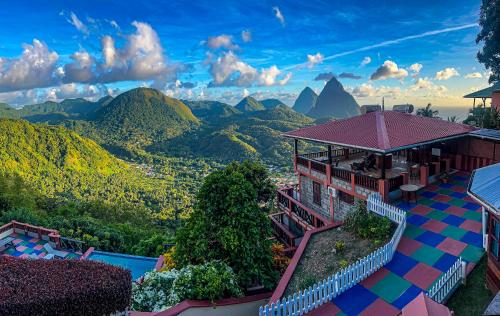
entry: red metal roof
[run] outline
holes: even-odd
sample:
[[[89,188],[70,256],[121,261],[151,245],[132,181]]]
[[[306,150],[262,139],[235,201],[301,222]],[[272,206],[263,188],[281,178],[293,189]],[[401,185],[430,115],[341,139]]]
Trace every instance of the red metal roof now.
[[[339,145],[355,147],[382,152],[389,152],[404,147],[411,147],[414,145],[467,134],[475,129],[474,127],[462,124],[449,122],[441,119],[424,117],[393,111],[386,111],[384,112],[373,112],[341,120],[333,121],[315,126],[308,127],[285,133],[285,136]]]

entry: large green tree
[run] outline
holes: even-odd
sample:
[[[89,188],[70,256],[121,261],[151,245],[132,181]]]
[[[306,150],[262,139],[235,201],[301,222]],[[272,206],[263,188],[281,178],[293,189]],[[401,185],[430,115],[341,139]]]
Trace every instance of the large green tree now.
[[[233,268],[238,277],[239,284],[244,287],[249,287],[260,283],[269,289],[274,286],[277,276],[273,268],[270,237],[271,235],[270,222],[265,212],[259,208],[258,199],[258,190],[255,184],[256,179],[245,173],[250,170],[250,164],[241,164],[234,163],[225,169],[214,172],[207,176],[197,196],[197,201],[191,216],[183,227],[177,231],[175,259],[179,265],[198,264],[211,260],[223,260]]]
[[[476,40],[477,43],[483,42],[483,48],[478,52],[477,57],[479,62],[485,65],[486,69],[490,69],[492,73],[489,78],[490,83],[495,82],[500,80],[500,0],[482,0],[479,23],[481,27],[481,30],[478,34]]]

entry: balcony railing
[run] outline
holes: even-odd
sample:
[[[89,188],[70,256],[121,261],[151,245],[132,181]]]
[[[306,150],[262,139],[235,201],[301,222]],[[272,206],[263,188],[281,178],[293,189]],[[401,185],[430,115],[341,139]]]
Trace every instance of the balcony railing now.
[[[276,213],[278,214],[273,214],[269,216],[271,220],[271,224],[274,232],[277,238],[288,246],[291,247],[295,247],[295,239],[299,236],[297,236],[290,231],[283,222],[283,216],[286,216],[285,213]]]
[[[400,186],[403,185],[404,180],[402,175],[399,175],[399,176],[392,178],[388,180],[389,182],[389,192],[395,191],[395,190],[399,189]]]
[[[355,176],[355,183],[360,186],[374,191],[378,191],[378,179],[368,176],[361,174],[356,173]]]
[[[317,214],[317,213],[305,206],[298,200],[299,196],[298,192],[295,191],[294,187],[288,187],[281,189],[277,190],[277,197],[278,207],[283,211],[300,226],[305,230],[310,230],[316,227],[321,227],[327,224],[328,220]]]

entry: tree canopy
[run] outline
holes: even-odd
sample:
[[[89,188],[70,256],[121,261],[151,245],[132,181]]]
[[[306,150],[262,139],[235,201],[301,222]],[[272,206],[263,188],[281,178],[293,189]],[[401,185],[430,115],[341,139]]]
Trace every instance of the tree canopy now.
[[[416,115],[424,117],[431,117],[431,118],[435,117],[437,118],[439,114],[439,111],[435,110],[432,109],[432,107],[431,103],[427,103],[429,104],[424,108],[421,108],[417,110]]]
[[[214,172],[207,176],[198,194],[193,213],[184,226],[177,231],[175,259],[179,265],[198,264],[211,260],[222,260],[235,270],[240,285],[246,288],[260,283],[269,289],[273,287],[277,276],[273,268],[270,236],[271,232],[270,223],[266,213],[259,208],[258,201],[259,191],[263,200],[267,193],[266,185],[260,185],[267,182],[263,174],[256,175],[251,170],[260,170],[261,167],[252,163],[234,163],[225,169]]]
[[[477,36],[476,41],[478,43],[482,42],[484,47],[478,52],[477,57],[479,62],[485,65],[486,69],[490,69],[491,73],[489,80],[490,83],[495,82],[500,80],[500,0],[482,0],[479,23],[481,27],[481,29]]]

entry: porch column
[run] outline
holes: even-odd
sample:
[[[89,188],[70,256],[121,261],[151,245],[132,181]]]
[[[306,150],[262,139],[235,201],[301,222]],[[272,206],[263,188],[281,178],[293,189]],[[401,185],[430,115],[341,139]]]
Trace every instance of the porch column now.
[[[483,245],[485,251],[488,251],[488,236],[487,232],[488,222],[488,216],[487,212],[483,206],[481,207],[482,217],[482,227]]]
[[[332,154],[331,149],[332,151],[332,147],[333,146],[329,145],[327,147],[327,152],[328,164],[331,165],[332,163]]]
[[[384,153],[381,157],[382,158],[381,173],[381,179],[385,179],[386,177],[386,157]]]
[[[294,155],[298,155],[298,139],[295,138],[294,141]]]

